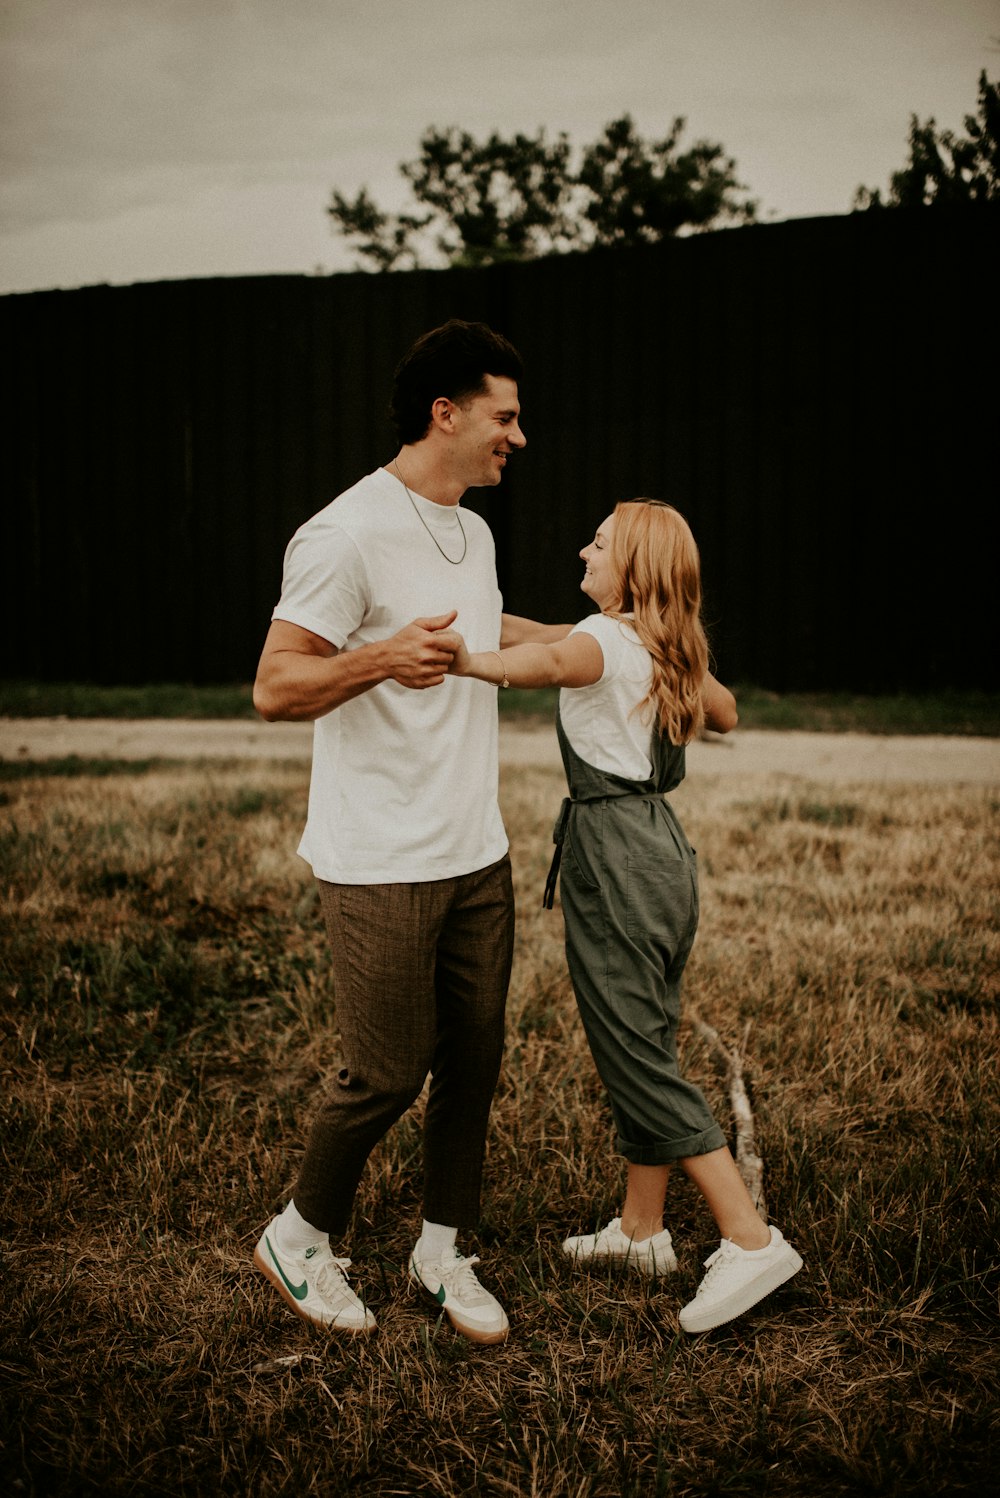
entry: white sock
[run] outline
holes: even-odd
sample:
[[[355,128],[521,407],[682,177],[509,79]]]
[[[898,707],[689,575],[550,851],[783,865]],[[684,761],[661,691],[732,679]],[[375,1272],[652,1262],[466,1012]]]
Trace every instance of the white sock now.
[[[421,1235],[418,1246],[421,1259],[434,1263],[454,1255],[458,1229],[423,1220]]]
[[[295,1206],[294,1200],[290,1200],[283,1212],[278,1218],[275,1227],[275,1234],[279,1249],[285,1252],[302,1252],[311,1247],[329,1243],[329,1235],[316,1228],[302,1217]]]

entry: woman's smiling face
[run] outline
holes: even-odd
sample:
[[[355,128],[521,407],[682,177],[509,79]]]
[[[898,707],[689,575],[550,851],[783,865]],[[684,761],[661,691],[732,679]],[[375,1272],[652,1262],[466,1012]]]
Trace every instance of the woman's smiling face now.
[[[579,553],[586,565],[584,576],[581,582],[581,589],[603,610],[613,597],[614,589],[611,574],[611,542],[614,530],[614,515],[609,515],[598,528],[594,540]]]

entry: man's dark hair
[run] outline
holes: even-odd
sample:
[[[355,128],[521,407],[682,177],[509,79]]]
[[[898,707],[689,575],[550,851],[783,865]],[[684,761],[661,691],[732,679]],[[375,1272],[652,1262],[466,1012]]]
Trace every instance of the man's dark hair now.
[[[458,404],[484,392],[486,376],[506,377],[518,382],[524,372],[520,356],[508,340],[483,323],[452,319],[418,339],[396,368],[389,414],[403,446],[421,440],[430,428],[432,404],[436,398],[445,397]]]

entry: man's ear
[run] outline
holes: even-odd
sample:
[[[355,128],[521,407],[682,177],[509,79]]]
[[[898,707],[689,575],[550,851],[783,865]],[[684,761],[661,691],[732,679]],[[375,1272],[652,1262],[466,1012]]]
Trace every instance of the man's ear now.
[[[446,433],[451,433],[454,429],[454,420],[457,409],[454,402],[446,397],[439,397],[434,400],[431,409],[431,422],[432,426]]]

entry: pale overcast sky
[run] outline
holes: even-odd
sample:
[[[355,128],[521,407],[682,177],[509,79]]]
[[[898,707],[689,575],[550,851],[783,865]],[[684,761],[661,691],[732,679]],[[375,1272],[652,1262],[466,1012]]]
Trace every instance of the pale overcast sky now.
[[[596,138],[609,121],[629,111],[646,138],[665,135],[675,114],[689,120],[682,144],[707,136],[736,158],[741,179],[761,201],[762,217],[779,219],[848,212],[857,185],[881,186],[904,161],[910,112],[956,129],[974,108],[978,73],[1000,74],[1000,0],[559,0],[150,0],[0,0],[0,292],[206,276],[349,269],[355,255],[332,231],[325,210],[333,186],[351,196],[364,184],[383,206],[399,209],[407,198],[397,163],[415,156],[424,127],[457,125],[475,134],[566,130],[576,147]]]

